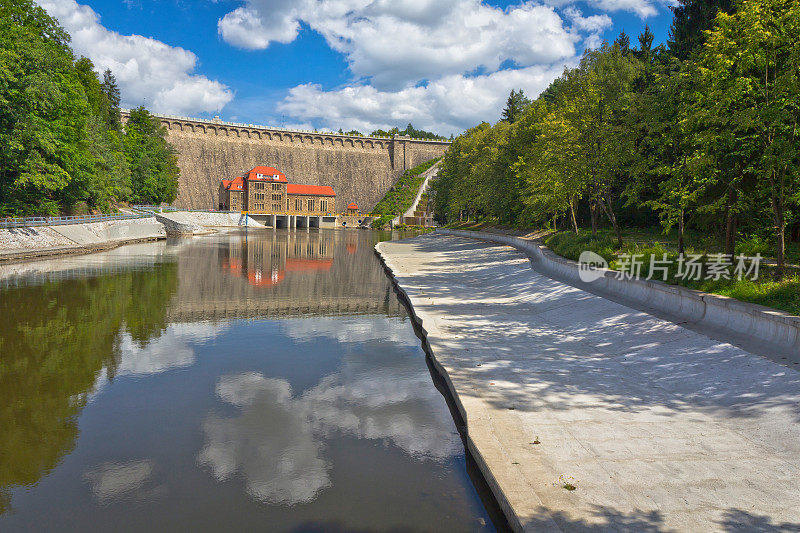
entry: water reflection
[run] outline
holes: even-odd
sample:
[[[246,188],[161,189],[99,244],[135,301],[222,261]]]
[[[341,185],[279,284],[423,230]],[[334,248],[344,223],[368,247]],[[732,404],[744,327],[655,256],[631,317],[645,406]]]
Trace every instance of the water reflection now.
[[[147,495],[154,497],[159,495],[160,491],[157,487],[145,491],[145,487],[152,482],[152,477],[155,470],[155,463],[149,459],[122,463],[104,463],[93,468],[84,474],[84,478],[90,485],[92,492],[99,502],[104,504],[112,501],[130,497],[135,494],[140,499]]]
[[[432,384],[417,339],[372,250],[379,234],[358,231],[264,232],[230,234],[125,247],[102,254],[0,268],[0,315],[11,318],[0,323],[0,530],[71,529],[254,529],[268,523],[273,530],[360,529],[424,529],[444,518],[457,529],[480,529],[486,515],[463,469],[463,448],[444,402]]]
[[[110,381],[116,373],[120,359],[120,332],[124,333],[132,346],[144,346],[166,329],[165,313],[167,305],[177,288],[177,268],[173,263],[157,266],[152,272],[132,272],[99,278],[67,280],[61,283],[7,289],[0,299],[0,355],[0,449],[4,453],[0,465],[0,513],[9,506],[9,498],[5,489],[11,486],[32,484],[54,467],[63,455],[71,451],[78,433],[77,418],[101,370]]]
[[[293,398],[291,387],[287,380],[268,378],[255,372],[221,377],[215,391],[222,400],[242,410],[238,416],[226,419],[212,414],[203,425],[207,443],[197,458],[200,464],[207,466],[218,480],[227,480],[238,471],[244,476],[247,493],[258,500],[269,503],[292,505],[313,500],[321,489],[330,486],[328,474],[331,465],[321,456],[322,443],[314,438],[312,426],[300,401]]]
[[[377,345],[366,344],[369,350],[357,350],[345,355],[339,370],[321,378],[316,386],[296,396],[287,380],[266,377],[259,373],[244,373],[220,377],[215,391],[220,400],[239,409],[235,416],[227,417],[211,414],[203,425],[207,443],[197,458],[219,480],[229,480],[237,471],[246,479],[247,493],[261,501],[291,505],[313,500],[319,491],[330,486],[328,471],[330,467],[323,451],[324,442],[342,435],[386,441],[420,460],[445,461],[463,452],[460,439],[428,375],[420,370],[419,360],[376,349]],[[383,324],[381,329],[371,328],[355,328],[372,332],[358,340],[351,338],[344,342],[362,342],[377,337],[379,332],[386,332],[388,339],[407,329],[407,324]],[[310,321],[289,321],[283,326],[288,331],[308,330]],[[297,322],[308,326],[297,328]],[[319,333],[329,333],[323,328]]]

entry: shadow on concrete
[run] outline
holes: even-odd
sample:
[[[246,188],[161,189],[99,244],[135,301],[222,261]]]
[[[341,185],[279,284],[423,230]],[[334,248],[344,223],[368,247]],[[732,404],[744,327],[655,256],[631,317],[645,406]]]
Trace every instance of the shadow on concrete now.
[[[778,408],[791,412],[795,420],[800,422],[800,374],[789,365],[782,368],[730,344],[718,342],[671,323],[532,272],[527,258],[520,252],[500,245],[449,238],[444,252],[441,237],[429,236],[417,239],[415,252],[436,252],[440,258],[401,280],[402,286],[417,295],[435,302],[437,313],[446,317],[442,327],[448,335],[440,341],[446,352],[458,354],[459,364],[452,377],[486,382],[479,395],[497,406],[533,411],[542,406],[545,397],[548,409],[574,409],[579,396],[594,408],[624,413],[659,407],[664,415],[696,410],[736,418],[755,417]],[[425,311],[425,303],[420,301],[417,311]]]
[[[524,525],[528,531],[548,530],[551,517],[562,530],[577,533],[621,532],[630,533],[652,533],[674,531],[664,526],[664,518],[659,511],[622,513],[615,509],[597,506],[594,510],[592,520],[574,520],[561,511],[555,512],[542,508],[538,511],[543,518],[530,520]],[[746,533],[786,533],[800,531],[800,523],[774,523],[769,517],[751,513],[738,509],[728,509],[723,512],[723,517],[719,523],[719,530],[727,532]]]

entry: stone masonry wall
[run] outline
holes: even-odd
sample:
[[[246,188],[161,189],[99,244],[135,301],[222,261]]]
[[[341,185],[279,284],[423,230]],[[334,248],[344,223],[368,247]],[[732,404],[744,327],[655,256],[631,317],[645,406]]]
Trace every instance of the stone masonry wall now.
[[[284,172],[291,183],[332,186],[337,194],[335,205],[336,212],[343,212],[349,202],[356,202],[364,212],[372,209],[405,170],[433,158],[443,155],[450,142],[401,139],[401,140],[278,130],[229,124],[216,121],[203,121],[157,117],[167,130],[167,140],[177,151],[181,171],[178,196],[175,205],[180,208],[193,209],[218,208],[219,180],[235,177],[258,165],[273,166]],[[123,113],[123,122],[128,117]]]

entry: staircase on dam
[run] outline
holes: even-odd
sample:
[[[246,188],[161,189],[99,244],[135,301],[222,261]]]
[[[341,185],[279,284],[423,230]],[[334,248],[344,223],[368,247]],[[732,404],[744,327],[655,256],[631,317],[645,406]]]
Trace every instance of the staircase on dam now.
[[[393,225],[402,224],[417,226],[430,227],[435,225],[433,209],[433,204],[430,200],[429,190],[431,182],[437,177],[438,173],[439,164],[438,162],[425,172],[425,179],[419,189],[414,201],[408,210],[402,215],[397,217],[392,221]]]

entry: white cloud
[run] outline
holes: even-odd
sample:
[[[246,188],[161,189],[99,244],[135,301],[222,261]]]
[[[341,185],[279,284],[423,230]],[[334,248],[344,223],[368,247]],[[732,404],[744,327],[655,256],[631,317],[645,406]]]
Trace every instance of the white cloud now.
[[[268,47],[271,42],[288,43],[292,41],[297,37],[300,26],[295,10],[291,8],[294,2],[269,0],[261,5],[270,15],[268,23],[264,23],[258,10],[246,6],[238,8],[224,16],[218,23],[218,31],[225,41],[237,47],[248,49],[263,49]]]
[[[656,0],[652,1],[648,0],[585,0],[585,3],[598,10],[609,12],[625,11],[634,13],[643,19],[657,14],[659,5],[677,5],[676,0]],[[576,0],[545,0],[544,3],[552,6],[561,7],[574,4]]]
[[[286,98],[278,104],[278,110],[306,121],[321,121],[324,127],[334,129],[339,127],[367,132],[377,128],[388,128],[410,122],[419,128],[437,131],[444,134],[457,133],[484,120],[490,120],[499,116],[508,94],[513,89],[523,89],[527,95],[536,96],[547,87],[551,81],[562,73],[565,64],[570,64],[573,60],[555,65],[533,66],[520,69],[508,69],[480,76],[451,75],[430,82],[425,86],[407,88],[394,91],[382,91],[370,85],[356,85],[326,92],[319,85],[305,84],[292,88]]]
[[[245,5],[219,20],[219,32],[228,43],[245,49],[264,49],[272,42],[289,42],[297,36],[301,23],[322,35],[332,49],[344,54],[354,79],[343,87],[328,89],[313,83],[295,86],[277,106],[277,111],[290,116],[298,123],[312,123],[326,129],[357,129],[365,132],[413,123],[417,127],[446,134],[457,133],[484,120],[498,117],[509,91],[520,88],[534,97],[568,66],[577,62],[577,56],[584,48],[597,46],[612,22],[607,14],[585,16],[569,2],[554,0],[541,4],[526,0],[502,10],[477,0],[301,0],[289,3],[282,0],[245,0]],[[600,9],[614,10],[625,9],[645,15],[654,9],[650,0],[592,0],[590,4]],[[554,6],[563,8],[561,15]]]
[[[137,35],[124,35],[108,30],[100,23],[99,16],[90,7],[78,4],[73,0],[38,0],[39,4],[65,28],[72,37],[72,46],[76,53],[90,58],[99,72],[110,68],[118,80],[123,96],[123,105],[131,107],[143,104],[155,112],[185,114],[204,112],[214,112],[223,107],[233,99],[233,92],[222,83],[194,73],[198,60],[195,54],[182,48],[169,46],[158,40]]]
[[[223,17],[218,24],[220,33],[229,44],[249,49],[264,49],[272,42],[289,42],[295,38],[301,21],[324,36],[330,47],[346,55],[352,72],[358,77],[368,77],[378,89],[392,90],[415,85],[418,81],[483,69],[488,72],[496,72],[506,60],[524,66],[561,61],[574,55],[574,44],[582,39],[563,26],[561,17],[550,7],[527,2],[505,10],[485,5],[478,0],[457,0],[452,2],[379,0],[303,0],[289,4],[272,0],[247,0],[247,4]]]

